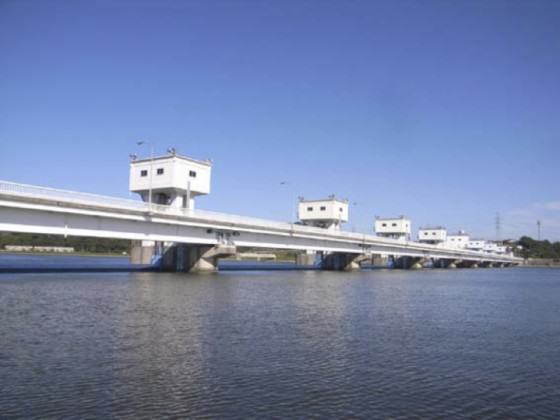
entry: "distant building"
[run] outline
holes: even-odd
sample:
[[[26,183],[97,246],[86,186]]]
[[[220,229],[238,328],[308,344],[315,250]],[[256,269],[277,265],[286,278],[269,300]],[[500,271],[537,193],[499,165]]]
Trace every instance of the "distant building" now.
[[[508,248],[505,246],[495,242],[487,242],[484,247],[483,250],[484,252],[498,254],[504,254],[508,253]]]
[[[411,220],[403,216],[396,218],[384,218],[376,217],[374,228],[375,232],[377,236],[390,238],[402,240],[406,240],[410,239],[411,229]]]
[[[72,253],[76,250],[72,247],[48,246],[36,246],[14,245],[5,245],[4,248],[6,251],[13,252],[37,252],[60,253]]]
[[[144,202],[150,202],[150,192],[152,204],[165,205],[180,208],[194,208],[194,198],[201,195],[205,195],[210,193],[212,163],[208,161],[201,161],[173,153],[167,156],[161,156],[145,159],[133,159],[130,163],[130,174],[129,183],[130,191],[140,194]]]
[[[336,199],[335,196],[331,196],[326,199],[314,200],[310,200],[300,199],[298,206],[298,217],[301,222],[306,225],[324,228],[331,230],[340,230],[341,224],[348,221],[348,201]]]
[[[469,243],[470,237],[466,232],[462,230],[455,234],[448,234],[445,243],[445,247],[452,248],[463,249],[467,248]]]
[[[483,251],[486,245],[487,245],[487,241],[486,240],[478,239],[472,239],[468,241],[467,249],[468,249],[476,251]]]
[[[418,241],[422,243],[435,244],[441,244],[446,242],[447,236],[447,232],[446,228],[439,226],[435,227],[423,227],[419,228],[418,233]]]

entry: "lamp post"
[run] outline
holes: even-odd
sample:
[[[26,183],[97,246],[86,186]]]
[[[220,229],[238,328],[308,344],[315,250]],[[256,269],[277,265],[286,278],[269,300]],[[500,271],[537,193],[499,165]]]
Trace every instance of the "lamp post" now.
[[[150,147],[150,161],[149,188],[149,195],[148,200],[149,208],[150,212],[152,208],[152,192],[153,172],[154,150],[154,145],[152,142],[142,141],[138,141],[136,144],[139,146],[145,145],[149,145]]]
[[[293,224],[296,216],[295,215],[295,209],[296,203],[292,202],[293,196],[293,191],[292,191],[288,188],[288,192],[290,203],[291,201],[290,208],[290,220],[287,222]],[[291,186],[292,184],[288,181],[281,181],[279,184],[282,186]]]

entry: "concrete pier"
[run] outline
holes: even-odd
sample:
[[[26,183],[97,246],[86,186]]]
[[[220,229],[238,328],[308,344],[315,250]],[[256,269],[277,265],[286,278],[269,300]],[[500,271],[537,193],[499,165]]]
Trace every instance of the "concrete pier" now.
[[[313,266],[315,263],[317,257],[317,253],[313,251],[304,251],[306,252],[297,253],[296,256],[295,260],[296,265],[301,266]]]
[[[438,268],[442,268],[453,269],[460,267],[464,262],[463,260],[457,259],[448,259],[440,258],[435,262],[434,266]]]
[[[361,269],[360,264],[361,262],[371,258],[371,256],[360,254],[340,253],[336,252],[324,255],[322,261],[321,268],[325,270],[340,271],[355,271]]]
[[[389,257],[384,255],[374,255],[371,260],[373,265],[377,267],[383,267],[387,268],[389,265]]]
[[[147,265],[152,264],[154,255],[156,254],[156,247],[157,245],[155,241],[146,241],[132,240],[130,246],[130,264],[140,264]]]
[[[477,262],[475,261],[462,261],[461,263],[457,264],[457,267],[462,268],[478,268],[479,266]]]
[[[421,257],[415,257],[401,256],[403,257],[393,258],[393,267],[399,269],[411,269],[415,270],[418,269],[422,269],[425,262],[426,264],[426,259]]]
[[[214,246],[208,245],[192,245],[178,244],[167,247],[162,255],[162,271],[181,272],[188,272],[192,273],[199,272],[213,272],[217,271],[217,266],[219,258],[227,257],[235,254],[236,250],[235,246],[227,245],[218,245]]]

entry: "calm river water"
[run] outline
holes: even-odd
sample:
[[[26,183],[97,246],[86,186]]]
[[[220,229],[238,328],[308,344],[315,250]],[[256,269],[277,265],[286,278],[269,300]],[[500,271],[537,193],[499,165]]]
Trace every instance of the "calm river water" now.
[[[208,275],[188,275],[141,272],[130,273],[0,274],[0,418],[181,417],[230,418],[268,417],[285,418],[501,418],[524,417],[557,418],[560,414],[560,270],[550,269],[491,269],[402,271],[376,270],[348,273],[309,271],[234,271]]]

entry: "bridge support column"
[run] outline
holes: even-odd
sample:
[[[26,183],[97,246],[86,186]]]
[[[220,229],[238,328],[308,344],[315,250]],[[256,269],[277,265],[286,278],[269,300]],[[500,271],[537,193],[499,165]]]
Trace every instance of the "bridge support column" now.
[[[462,260],[454,259],[448,259],[442,258],[437,261],[437,267],[440,268],[456,269],[459,265],[463,263],[463,261]]]
[[[162,262],[162,268],[164,271],[197,273],[198,272],[212,272],[217,271],[218,259],[235,254],[236,250],[235,246],[229,245],[196,245],[174,244],[166,249],[163,255]]]
[[[482,267],[486,268],[490,268],[494,267],[494,263],[490,262],[483,262],[479,265]]]
[[[360,263],[365,260],[372,257],[367,255],[343,253],[331,253],[323,256],[322,265],[322,270],[343,271],[353,271],[360,270]]]
[[[315,264],[316,256],[317,256],[316,252],[312,251],[304,251],[306,252],[297,253],[296,256],[296,265],[301,266],[312,266]]]
[[[372,264],[377,267],[383,267],[387,268],[389,263],[389,259],[388,256],[384,255],[374,255],[372,258]]]
[[[457,264],[458,267],[463,268],[478,268],[479,266],[477,262],[475,261],[462,261],[461,263]]]
[[[157,248],[158,244],[154,241],[150,241],[132,240],[130,247],[130,264],[143,264],[147,265],[153,263],[153,258],[157,253]]]
[[[401,256],[403,257],[394,258],[393,260],[394,262],[393,267],[399,269],[423,269],[424,264],[427,260],[421,257],[415,257]]]

